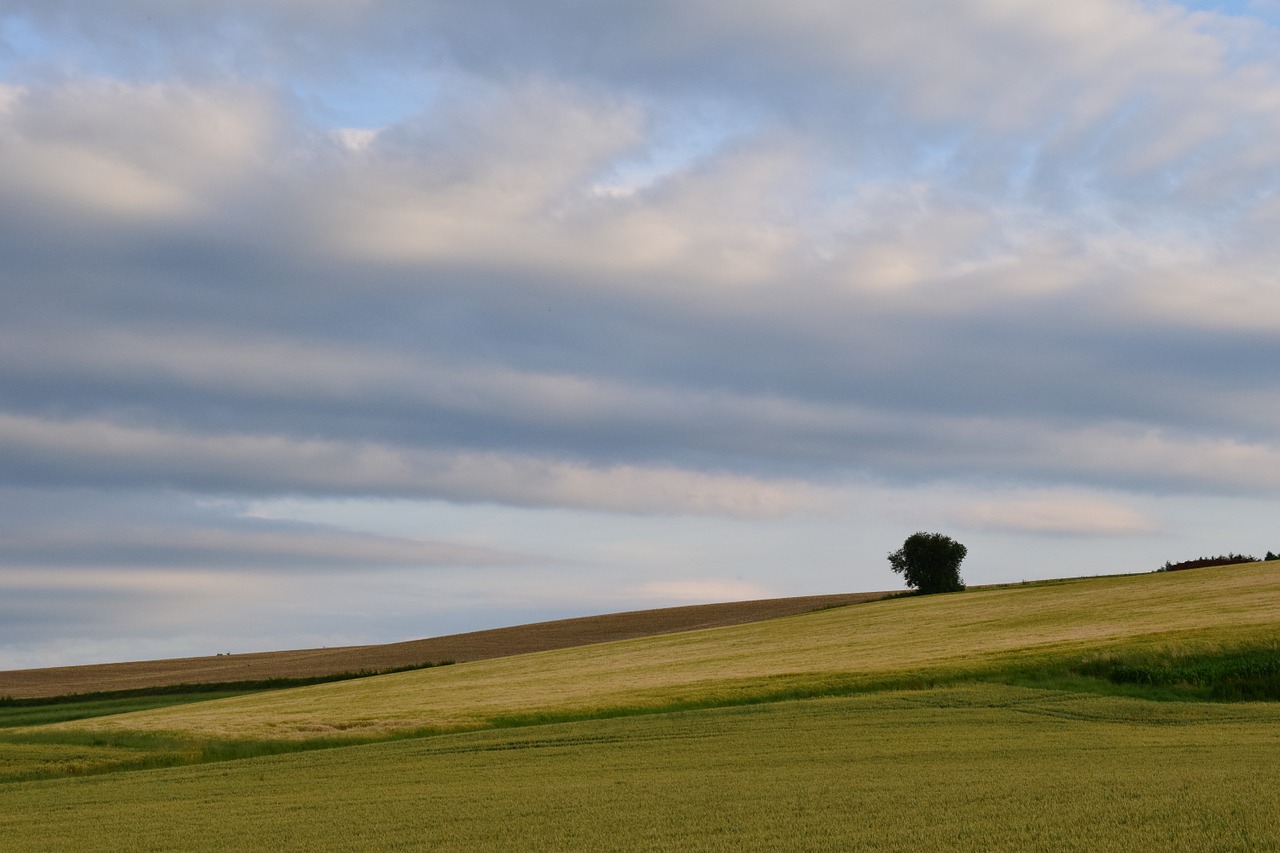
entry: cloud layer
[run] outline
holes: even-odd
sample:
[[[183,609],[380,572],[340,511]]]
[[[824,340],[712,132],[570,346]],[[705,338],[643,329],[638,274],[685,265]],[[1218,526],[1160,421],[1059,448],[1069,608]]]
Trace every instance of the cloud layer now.
[[[408,570],[475,579],[499,565],[562,588],[548,566],[590,563],[582,530],[618,517],[641,531],[703,518],[699,550],[723,569],[598,562],[601,585],[578,600],[587,609],[609,589],[798,591],[760,567],[735,575],[726,523],[770,537],[789,564],[818,556],[811,523],[869,531],[904,517],[883,507],[918,489],[918,527],[956,523],[984,535],[1073,537],[1082,559],[1122,537],[1152,541],[1169,526],[1152,501],[1271,502],[1280,476],[1280,251],[1280,72],[1276,22],[1263,6],[1236,13],[1165,2],[696,2],[670,3],[200,2],[4,0],[0,5],[0,450],[9,513],[30,515],[37,533],[7,528],[5,571],[43,607],[71,601],[66,579],[155,566],[272,580],[310,565],[319,573]],[[466,510],[466,537],[428,523],[390,535],[336,520],[286,531],[243,516],[252,501],[418,501],[423,518]],[[563,532],[548,543],[506,514],[512,507]],[[1210,518],[1186,543],[1209,549],[1227,527]],[[939,493],[964,494],[962,508],[937,506]],[[182,507],[181,518],[154,518],[162,504]],[[879,565],[856,585],[887,584]],[[482,613],[485,584],[464,593]],[[892,549],[896,527],[868,550]]]

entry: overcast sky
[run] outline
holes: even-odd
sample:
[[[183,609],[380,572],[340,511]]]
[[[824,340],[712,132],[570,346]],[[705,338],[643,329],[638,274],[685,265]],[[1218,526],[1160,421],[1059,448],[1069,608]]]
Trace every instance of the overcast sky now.
[[[1027,0],[471,0],[0,0],[0,668],[401,640],[548,618],[706,601],[898,588],[884,556],[916,530],[946,532],[970,547],[962,573],[970,584],[1154,569],[1168,560],[1280,548],[1280,4]]]

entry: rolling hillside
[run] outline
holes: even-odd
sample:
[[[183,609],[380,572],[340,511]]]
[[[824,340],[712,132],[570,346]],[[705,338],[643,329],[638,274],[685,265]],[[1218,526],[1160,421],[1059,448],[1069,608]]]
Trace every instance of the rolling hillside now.
[[[1280,641],[1280,563],[1264,563],[1176,573],[1094,578],[979,590],[950,595],[887,600],[740,625],[570,648],[67,723],[64,731],[171,732],[199,738],[264,740],[378,736],[413,730],[458,730],[507,723],[685,707],[699,707],[841,693],[895,685],[942,683],[966,678],[995,680],[1068,661],[1084,662],[1103,655],[1202,654],[1242,647],[1275,647]]]

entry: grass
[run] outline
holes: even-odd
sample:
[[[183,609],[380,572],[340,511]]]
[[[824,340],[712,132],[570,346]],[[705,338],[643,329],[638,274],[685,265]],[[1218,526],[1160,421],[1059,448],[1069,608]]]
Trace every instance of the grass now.
[[[1259,850],[1280,846],[1280,816],[1274,806],[1280,772],[1280,705],[1164,703],[995,685],[976,685],[485,731],[126,774],[0,785],[0,828],[8,850],[534,850],[1027,850]]]
[[[1082,664],[1078,670],[1084,674],[1105,679],[1113,684],[1157,687],[1177,692],[1189,698],[1220,701],[1280,701],[1280,643],[1265,646],[1225,650],[1209,653],[1100,657]]]

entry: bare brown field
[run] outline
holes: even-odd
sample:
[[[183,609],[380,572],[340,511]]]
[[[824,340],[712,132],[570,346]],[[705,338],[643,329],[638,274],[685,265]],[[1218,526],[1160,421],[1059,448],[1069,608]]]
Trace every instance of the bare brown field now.
[[[737,625],[881,599],[893,592],[871,592],[783,598],[664,608],[559,620],[388,644],[312,649],[6,671],[0,672],[0,697],[29,698],[146,688],[193,683],[212,683],[323,676],[362,670],[382,670],[441,661],[465,662],[702,629]]]

